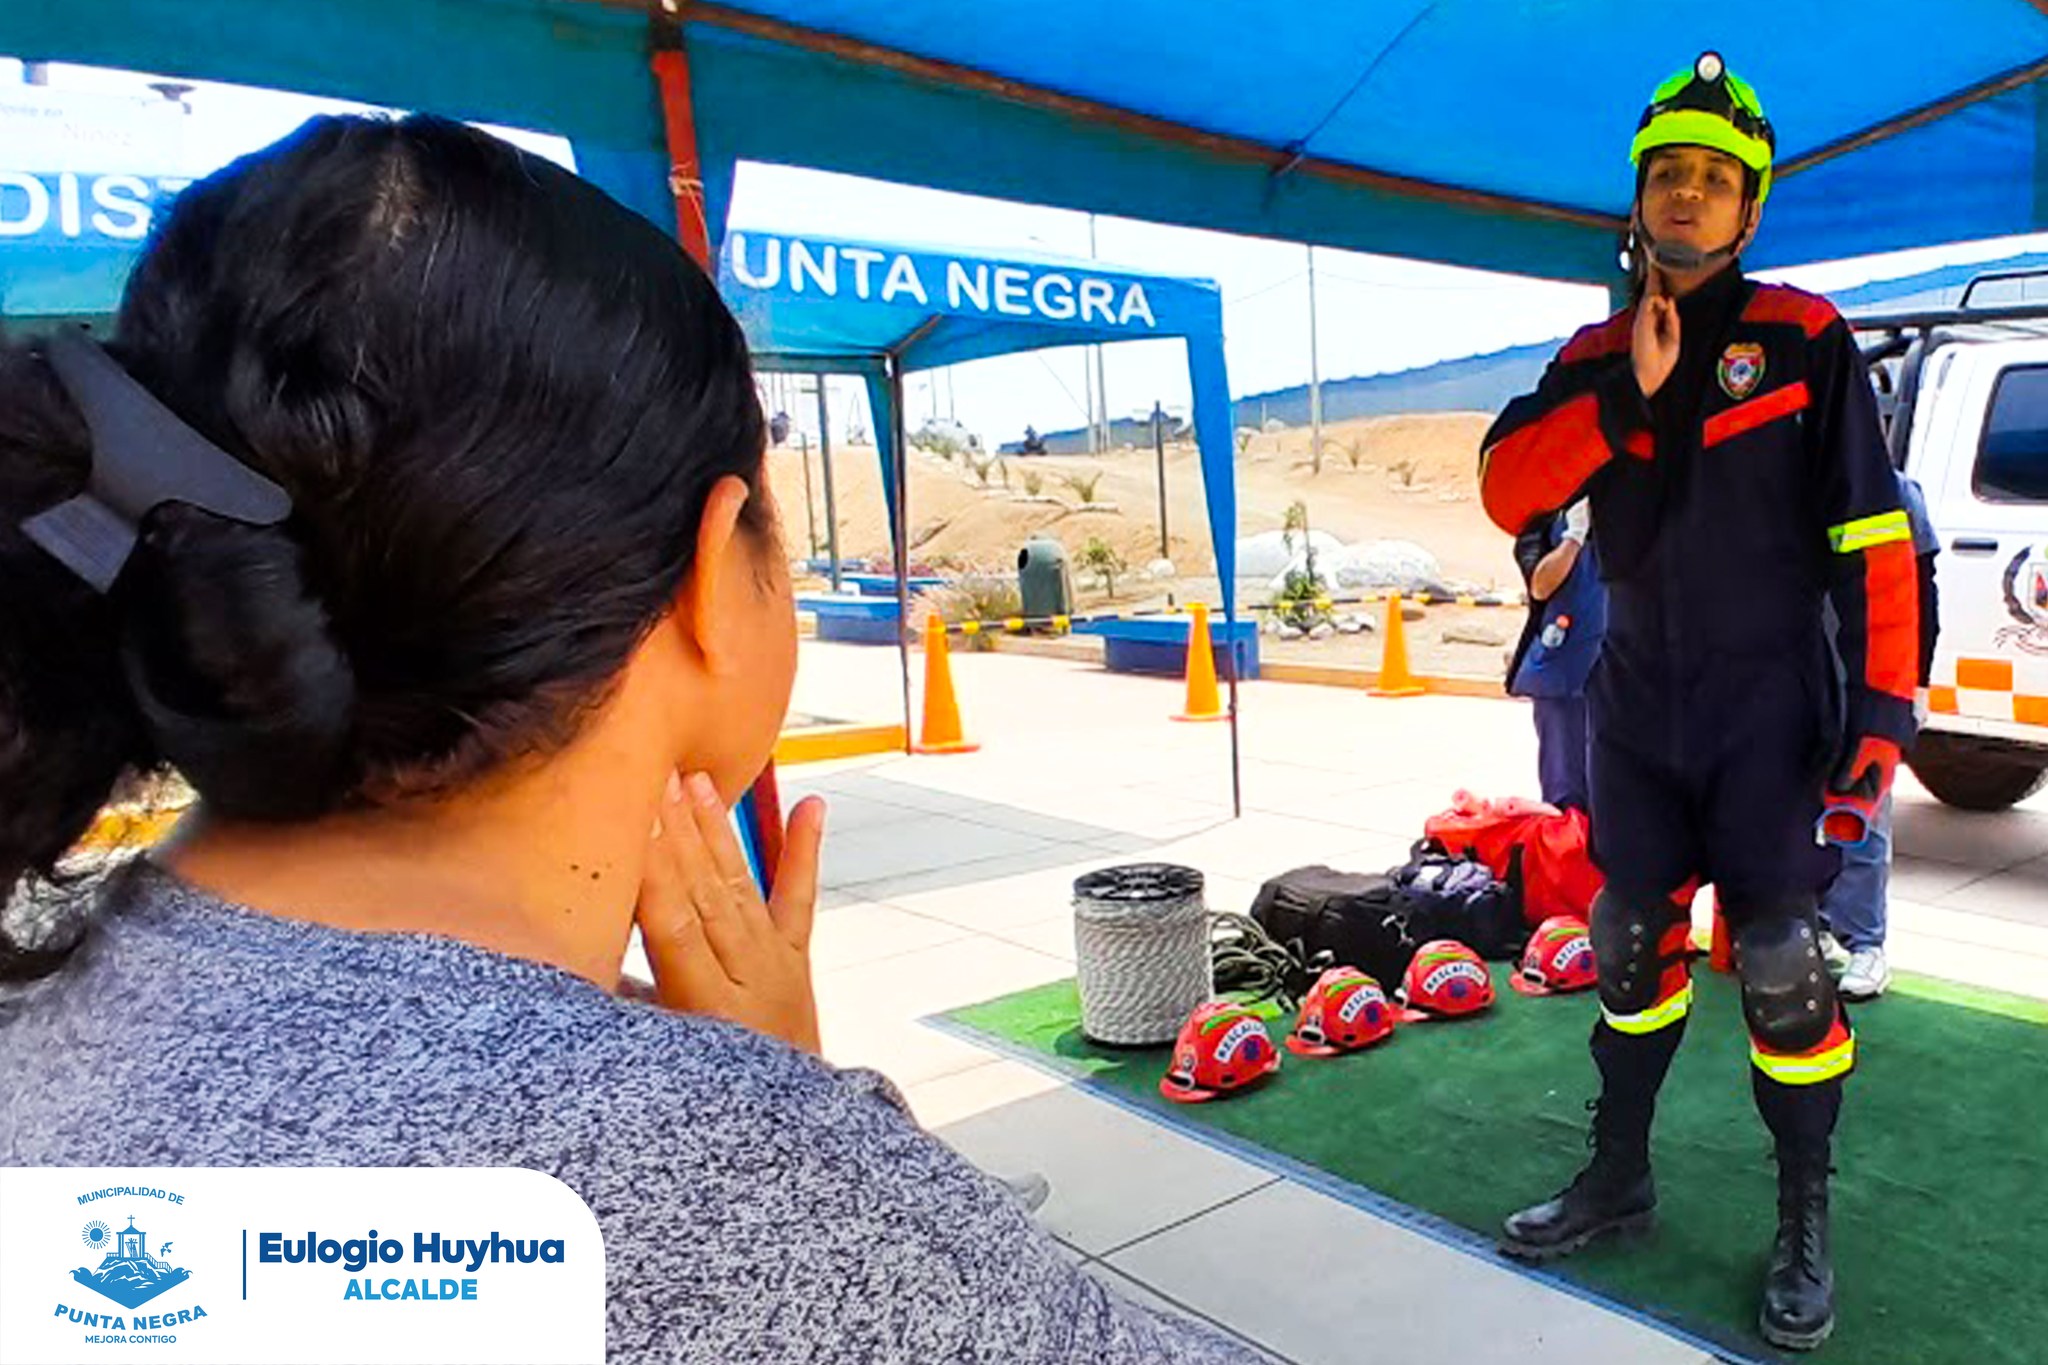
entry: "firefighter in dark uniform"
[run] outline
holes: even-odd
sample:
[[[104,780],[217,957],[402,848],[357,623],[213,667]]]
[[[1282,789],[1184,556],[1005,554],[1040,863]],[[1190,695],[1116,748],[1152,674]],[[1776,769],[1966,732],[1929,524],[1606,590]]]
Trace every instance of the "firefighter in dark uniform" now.
[[[1604,651],[1589,685],[1593,853],[1607,880],[1591,916],[1602,1010],[1590,1044],[1601,1079],[1590,1164],[1560,1195],[1507,1219],[1502,1250],[1536,1260],[1568,1254],[1605,1232],[1647,1225],[1656,1203],[1647,1147],[1656,1096],[1681,1039],[1691,999],[1688,908],[1696,886],[1713,883],[1731,927],[1751,1047],[1754,1099],[1777,1149],[1780,1221],[1763,1290],[1760,1329],[1773,1344],[1803,1350],[1824,1341],[1835,1321],[1827,1220],[1830,1142],[1856,1043],[1817,948],[1816,898],[1840,855],[1882,798],[1912,732],[1917,630],[1913,548],[1861,358],[1841,317],[1820,297],[1746,280],[1738,264],[1769,194],[1774,138],[1753,91],[1710,53],[1656,89],[1630,150],[1638,175],[1630,246],[1637,302],[1572,338],[1532,393],[1511,403],[1486,437],[1480,482],[1488,515],[1511,534],[1582,495],[1590,496],[1610,602]],[[1831,598],[1849,683],[1839,704],[1822,612]]]

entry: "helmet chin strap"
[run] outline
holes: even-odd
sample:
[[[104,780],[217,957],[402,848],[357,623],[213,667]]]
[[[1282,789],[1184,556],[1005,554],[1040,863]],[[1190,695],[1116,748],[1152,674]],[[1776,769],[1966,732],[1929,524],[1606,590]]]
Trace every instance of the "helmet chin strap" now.
[[[1638,206],[1632,226],[1635,236],[1647,248],[1650,262],[1664,269],[1685,273],[1692,273],[1720,263],[1736,255],[1746,244],[1750,234],[1750,227],[1746,224],[1730,244],[1708,252],[1684,243],[1659,241],[1649,231]]]

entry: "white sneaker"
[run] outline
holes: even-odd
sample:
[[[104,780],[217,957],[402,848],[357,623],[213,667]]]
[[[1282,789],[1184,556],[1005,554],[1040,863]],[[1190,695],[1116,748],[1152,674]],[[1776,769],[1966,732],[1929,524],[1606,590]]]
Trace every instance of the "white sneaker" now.
[[[1824,963],[1831,976],[1839,983],[1849,968],[1852,958],[1850,951],[1827,929],[1822,929],[1819,934],[1819,948]]]
[[[1882,947],[1871,947],[1851,953],[1848,967],[1841,977],[1839,985],[1842,996],[1852,1001],[1870,1000],[1882,995],[1889,985],[1892,974]]]

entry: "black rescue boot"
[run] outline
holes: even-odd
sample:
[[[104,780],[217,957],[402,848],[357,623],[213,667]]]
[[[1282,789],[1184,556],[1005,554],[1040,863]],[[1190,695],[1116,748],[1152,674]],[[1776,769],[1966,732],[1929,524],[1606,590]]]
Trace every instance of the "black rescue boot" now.
[[[1595,1154],[1587,1167],[1556,1197],[1507,1217],[1498,1246],[1504,1254],[1524,1260],[1545,1261],[1568,1256],[1601,1235],[1647,1229],[1653,1224],[1656,1195],[1648,1158],[1649,1114],[1625,1114],[1608,1100],[1587,1103],[1594,1116],[1589,1142]]]
[[[1833,1271],[1830,1248],[1828,1162],[1825,1147],[1817,1154],[1779,1154],[1779,1223],[1764,1284],[1759,1323],[1762,1336],[1773,1345],[1792,1350],[1812,1350],[1827,1340],[1835,1324]]]

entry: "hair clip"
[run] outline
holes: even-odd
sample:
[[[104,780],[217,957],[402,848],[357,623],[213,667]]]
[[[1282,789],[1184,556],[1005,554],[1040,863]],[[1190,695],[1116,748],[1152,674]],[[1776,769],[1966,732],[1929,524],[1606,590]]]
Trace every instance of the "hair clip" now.
[[[156,508],[172,501],[187,504],[218,516],[256,526],[273,526],[287,519],[293,507],[286,491],[200,436],[137,382],[83,330],[69,326],[48,338],[44,355],[88,426],[93,451],[87,491],[22,521],[22,530],[29,538],[101,594],[108,592],[138,543],[142,520]]]

